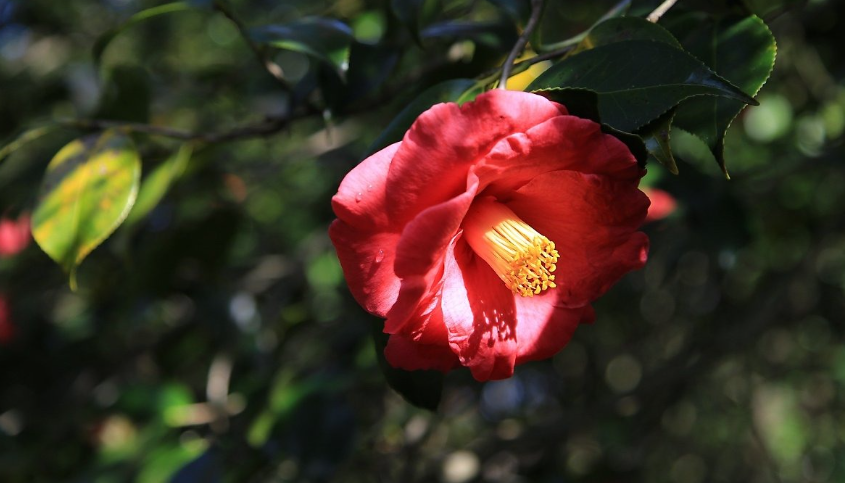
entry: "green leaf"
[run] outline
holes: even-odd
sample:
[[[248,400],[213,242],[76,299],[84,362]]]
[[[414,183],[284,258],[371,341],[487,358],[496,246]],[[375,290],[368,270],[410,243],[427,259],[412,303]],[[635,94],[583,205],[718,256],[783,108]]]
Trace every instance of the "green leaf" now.
[[[88,136],[71,142],[61,149],[50,162],[44,177],[38,202],[33,214],[32,225],[33,236],[40,247],[70,275],[71,287],[75,289],[75,270],[85,257],[111,234],[127,216],[136,198],[138,191],[141,166],[139,156],[130,139],[124,134],[114,129],[101,134]]]
[[[576,48],[574,53],[618,42],[636,40],[649,40],[665,43],[681,50],[681,44],[668,30],[657,24],[638,17],[619,17],[606,20],[593,27]]]
[[[454,79],[435,85],[423,92],[399,113],[370,147],[365,157],[397,141],[401,141],[405,133],[411,126],[418,116],[435,104],[446,102],[455,102],[459,104],[473,100],[476,96],[482,92],[482,88],[476,81],[468,79]]]
[[[304,53],[328,64],[343,78],[348,64],[350,48],[353,38],[352,28],[337,20],[321,17],[307,17],[290,23],[268,25],[250,29],[250,36],[254,41],[283,49]]]
[[[670,147],[670,135],[672,123],[676,110],[672,109],[651,123],[640,130],[639,133],[644,142],[649,154],[668,169],[671,173],[676,175],[679,173],[675,159]]]
[[[654,120],[689,97],[701,95],[717,95],[756,105],[756,101],[714,73],[702,63],[687,53],[662,42],[633,40],[613,43],[592,49],[566,59],[553,66],[537,78],[526,90],[532,91],[556,87],[577,87],[597,91],[599,98],[599,110],[604,123],[622,131],[631,132]]]
[[[124,223],[128,227],[133,226],[146,217],[161,201],[169,190],[172,184],[182,176],[190,160],[193,148],[190,144],[183,144],[180,149],[154,170],[143,180],[136,201]]]
[[[712,69],[744,91],[756,95],[772,73],[776,55],[776,42],[769,29],[759,17],[751,16],[703,20],[698,23],[699,27],[682,40],[684,46]],[[745,105],[735,100],[712,97],[689,99],[681,105],[675,120],[676,125],[701,138],[712,152],[724,174],[728,176],[724,156],[724,140],[728,128]]]
[[[50,125],[33,128],[25,131],[12,141],[4,146],[0,148],[0,161],[25,145],[40,138],[51,131],[56,126]]]
[[[134,25],[150,18],[170,13],[190,10],[194,8],[191,2],[183,1],[178,1],[150,8],[137,13],[133,15],[125,22],[120,26],[104,33],[96,40],[93,49],[93,58],[95,64],[99,64],[105,50],[113,39],[125,30]]]
[[[438,371],[423,370],[409,371],[393,368],[387,361],[384,355],[384,350],[390,336],[382,332],[381,323],[374,323],[372,333],[378,362],[388,384],[408,402],[418,407],[432,411],[436,411],[441,399],[444,379],[444,374]]]

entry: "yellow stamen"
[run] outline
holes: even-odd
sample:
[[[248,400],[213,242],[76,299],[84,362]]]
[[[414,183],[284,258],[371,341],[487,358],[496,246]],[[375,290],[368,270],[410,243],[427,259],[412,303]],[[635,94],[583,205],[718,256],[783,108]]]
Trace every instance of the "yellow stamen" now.
[[[476,200],[465,217],[462,226],[465,239],[478,256],[484,259],[514,293],[526,297],[531,297],[556,286],[554,273],[559,256],[554,243],[527,224],[505,205],[491,200]]]

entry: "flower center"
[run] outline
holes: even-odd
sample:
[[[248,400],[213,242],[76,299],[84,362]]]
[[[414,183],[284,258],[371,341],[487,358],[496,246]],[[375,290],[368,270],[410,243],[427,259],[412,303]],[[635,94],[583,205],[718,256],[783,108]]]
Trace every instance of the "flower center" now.
[[[477,200],[470,208],[463,222],[464,237],[476,254],[486,261],[513,292],[524,297],[531,297],[547,289],[556,287],[553,276],[559,256],[554,243],[534,229],[503,204],[492,200]]]

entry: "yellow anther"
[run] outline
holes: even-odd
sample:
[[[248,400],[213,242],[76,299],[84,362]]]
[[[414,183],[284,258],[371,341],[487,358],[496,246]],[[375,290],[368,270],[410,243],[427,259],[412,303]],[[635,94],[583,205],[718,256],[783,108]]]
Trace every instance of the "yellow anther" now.
[[[509,288],[516,294],[526,297],[531,297],[556,286],[554,273],[559,256],[554,243],[527,224],[505,205],[489,199],[475,201],[462,223],[464,237],[476,254],[488,263]]]

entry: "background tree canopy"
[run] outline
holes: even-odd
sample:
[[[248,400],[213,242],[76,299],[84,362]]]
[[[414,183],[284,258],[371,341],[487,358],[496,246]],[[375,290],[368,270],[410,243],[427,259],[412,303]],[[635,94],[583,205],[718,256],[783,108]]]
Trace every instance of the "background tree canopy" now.
[[[509,380],[477,384],[467,371],[410,374],[384,365],[381,321],[365,313],[350,296],[326,230],[334,216],[329,202],[343,176],[368,154],[399,139],[417,115],[439,101],[465,102],[493,85],[532,13],[528,0],[185,0],[0,0],[0,480],[81,482],[410,481],[570,482],[845,481],[845,168],[842,144],[845,120],[843,1],[680,1],[655,23],[644,20],[661,1],[548,0],[508,88],[541,92],[583,117],[595,118],[648,159],[647,185],[655,202],[666,191],[677,204],[668,216],[645,226],[652,244],[647,267],[626,277],[596,304],[597,323],[580,327],[571,343],[551,360],[522,365]]]

